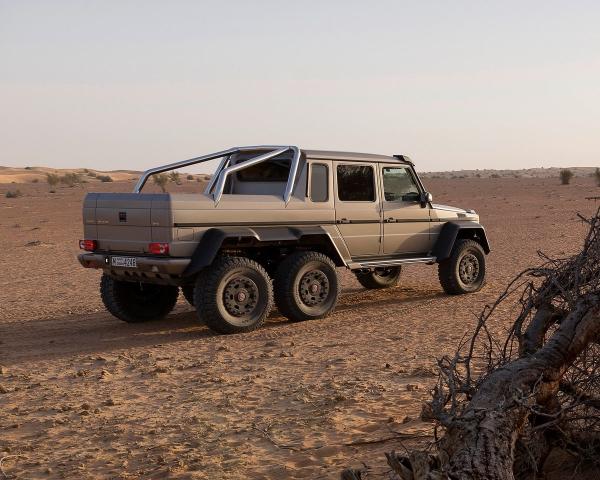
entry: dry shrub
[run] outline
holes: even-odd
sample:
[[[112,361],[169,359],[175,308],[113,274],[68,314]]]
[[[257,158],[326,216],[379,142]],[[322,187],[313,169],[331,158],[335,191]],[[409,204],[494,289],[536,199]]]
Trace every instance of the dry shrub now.
[[[166,191],[166,185],[168,184],[169,178],[166,174],[162,173],[157,174],[153,175],[153,180],[154,184],[160,187],[163,193],[167,192]]]
[[[76,173],[72,172],[73,173],[67,173],[61,177],[60,178],[60,182],[68,186],[69,187],[74,187],[74,186],[82,183],[82,180],[80,175]]]
[[[169,180],[177,185],[181,185],[181,181],[179,172],[175,171],[171,171],[168,176]]]
[[[8,198],[17,198],[22,196],[22,192],[18,189],[14,191],[8,191],[5,193],[5,197]]]
[[[570,184],[571,180],[574,176],[574,174],[571,170],[567,169],[562,169],[564,170],[561,170],[559,175],[561,182],[562,185],[566,185]]]

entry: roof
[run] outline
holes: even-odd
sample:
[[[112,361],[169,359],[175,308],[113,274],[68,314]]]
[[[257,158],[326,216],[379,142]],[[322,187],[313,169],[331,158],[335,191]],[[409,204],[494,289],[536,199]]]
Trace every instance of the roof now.
[[[302,150],[308,158],[324,159],[329,160],[339,160],[350,161],[383,162],[412,163],[408,157],[401,155],[388,156],[386,155],[372,154],[353,152],[318,150],[312,150],[302,149]]]

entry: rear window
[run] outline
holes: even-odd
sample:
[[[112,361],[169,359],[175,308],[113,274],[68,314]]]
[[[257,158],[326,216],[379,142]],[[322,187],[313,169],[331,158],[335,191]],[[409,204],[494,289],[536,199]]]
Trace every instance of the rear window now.
[[[375,201],[375,195],[374,174],[372,166],[360,165],[338,165],[337,170],[338,196],[341,201]]]
[[[284,152],[284,153],[267,161],[248,167],[237,172],[237,180],[244,182],[287,182],[291,166],[291,152]],[[250,158],[255,157],[261,153],[252,153],[250,154],[237,155],[235,163],[240,163]]]

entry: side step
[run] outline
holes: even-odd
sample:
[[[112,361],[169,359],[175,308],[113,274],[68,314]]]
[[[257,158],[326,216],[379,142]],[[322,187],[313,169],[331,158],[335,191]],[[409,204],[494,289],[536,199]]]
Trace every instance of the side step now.
[[[419,263],[423,263],[432,264],[436,262],[436,257],[427,256],[429,257],[419,257],[395,259],[386,259],[372,260],[368,261],[364,260],[348,263],[348,267],[352,270],[359,269],[365,269],[383,267],[398,266],[406,264]]]

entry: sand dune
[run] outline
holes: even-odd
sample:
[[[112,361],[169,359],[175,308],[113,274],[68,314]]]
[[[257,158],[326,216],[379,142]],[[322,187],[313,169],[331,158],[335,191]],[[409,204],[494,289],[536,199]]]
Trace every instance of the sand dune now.
[[[140,176],[140,172],[123,170],[109,171],[103,171],[91,169],[54,169],[46,167],[29,167],[25,168],[5,167],[0,167],[0,183],[31,183],[36,180],[40,182],[46,182],[46,173],[53,173],[61,176],[70,173],[76,173],[82,176],[83,179],[88,182],[101,182],[94,177],[100,175],[108,175],[115,181],[129,180],[136,179]]]

